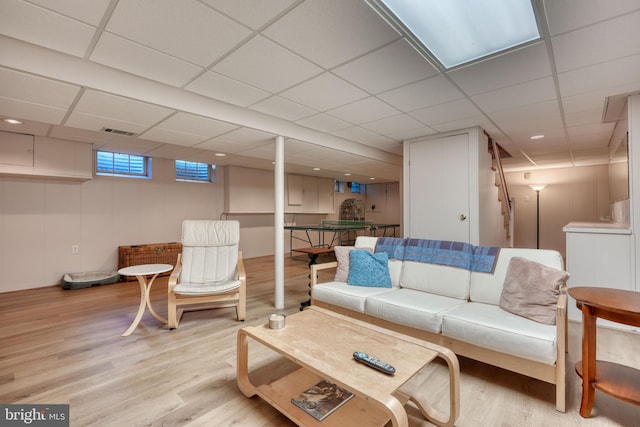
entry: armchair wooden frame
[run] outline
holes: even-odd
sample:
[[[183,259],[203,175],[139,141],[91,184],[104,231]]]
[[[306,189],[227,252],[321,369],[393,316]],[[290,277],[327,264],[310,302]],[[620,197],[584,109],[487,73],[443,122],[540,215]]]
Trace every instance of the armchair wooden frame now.
[[[246,317],[246,272],[244,266],[242,255],[242,251],[238,251],[238,260],[237,264],[239,287],[226,292],[213,294],[207,294],[199,296],[187,295],[181,295],[174,292],[174,289],[179,282],[180,274],[182,270],[182,259],[181,254],[178,254],[177,262],[169,278],[168,285],[168,329],[176,329],[185,311],[189,311],[206,310],[215,308],[230,307],[236,307],[237,321],[244,321]],[[190,306],[187,308],[178,308],[182,306]]]

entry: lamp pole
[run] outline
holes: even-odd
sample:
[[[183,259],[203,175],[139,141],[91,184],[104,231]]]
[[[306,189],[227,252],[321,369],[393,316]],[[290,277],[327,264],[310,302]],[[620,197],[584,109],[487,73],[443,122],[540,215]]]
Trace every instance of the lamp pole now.
[[[546,186],[546,184],[533,184],[529,186],[536,191],[536,248],[538,249],[540,248],[539,239],[539,205],[540,207],[539,199],[540,191],[544,189]]]

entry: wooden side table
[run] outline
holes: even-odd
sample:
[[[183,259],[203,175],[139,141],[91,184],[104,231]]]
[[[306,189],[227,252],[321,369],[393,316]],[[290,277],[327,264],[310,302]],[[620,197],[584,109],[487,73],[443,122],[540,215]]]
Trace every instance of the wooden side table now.
[[[141,293],[139,309],[134,320],[130,326],[122,336],[129,336],[138,325],[142,317],[146,307],[148,307],[152,315],[157,319],[164,323],[168,323],[168,321],[156,313],[152,307],[150,301],[150,290],[157,276],[162,273],[172,270],[173,266],[169,264],[144,264],[140,265],[127,267],[118,270],[119,274],[127,276],[136,276],[140,285]],[[152,276],[150,280],[147,283],[147,276]]]
[[[596,322],[598,318],[632,326],[640,326],[640,293],[624,290],[593,287],[573,287],[568,289],[569,295],[575,299],[578,308],[582,313],[583,321],[582,360],[576,363],[576,372],[582,379],[582,395],[580,413],[581,417],[589,417],[593,407],[596,389],[627,402],[640,405],[640,370],[610,362],[596,360]]]

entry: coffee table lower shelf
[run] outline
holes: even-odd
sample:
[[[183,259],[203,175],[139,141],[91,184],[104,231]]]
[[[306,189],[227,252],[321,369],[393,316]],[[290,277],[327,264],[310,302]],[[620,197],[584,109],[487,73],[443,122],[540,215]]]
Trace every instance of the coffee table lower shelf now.
[[[319,382],[322,378],[318,375],[304,368],[301,368],[271,383],[259,385],[255,388],[256,394],[280,412],[298,425],[311,426],[320,426],[341,427],[353,425],[384,426],[389,420],[388,415],[371,403],[356,395],[341,407],[327,417],[321,422],[316,419],[292,403],[291,398]]]

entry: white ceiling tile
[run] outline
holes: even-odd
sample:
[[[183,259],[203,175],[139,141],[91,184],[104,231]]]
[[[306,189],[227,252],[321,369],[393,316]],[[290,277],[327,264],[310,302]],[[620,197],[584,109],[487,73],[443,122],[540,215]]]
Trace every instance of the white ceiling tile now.
[[[209,138],[221,135],[229,132],[238,128],[238,126],[217,120],[180,112],[179,112],[159,123],[156,127],[181,132],[189,133]]]
[[[272,96],[250,107],[251,109],[288,120],[294,121],[316,114],[317,111],[307,107],[277,96]]]
[[[27,101],[34,104],[40,104],[60,108],[69,108],[80,90],[80,87],[11,70],[0,68],[0,93],[3,97]]]
[[[597,123],[602,120],[603,112],[603,108],[599,107],[601,108],[589,109],[590,110],[582,109],[579,111],[570,112],[565,109],[565,122],[568,127]]]
[[[61,124],[68,110],[60,108],[8,98],[2,97],[0,95],[0,116],[21,119],[37,121],[52,124]]]
[[[359,126],[351,126],[346,128],[340,129],[333,132],[334,135],[364,144],[373,146],[393,144],[397,144],[397,142],[390,138],[376,133]]]
[[[640,10],[638,12],[620,17],[614,20],[606,21],[600,24],[584,28],[568,33],[553,37],[552,41],[555,60],[558,72],[562,72],[601,63],[607,61],[640,53]]]
[[[139,0],[119,2],[106,26],[106,30],[197,65],[208,66],[251,34],[250,30],[195,0],[185,0],[178,2],[170,0]]]
[[[76,56],[82,57],[89,46],[95,32],[95,28],[86,24],[77,21],[23,1],[15,0],[2,0],[2,13],[0,13],[0,33],[18,39]]]
[[[309,107],[318,111],[324,111],[367,97],[367,93],[329,72],[324,73],[285,91],[280,94],[283,97]]]
[[[591,25],[595,22],[600,22],[638,9],[639,5],[637,0],[618,0],[614,1],[590,0],[563,0],[561,1],[545,1],[545,7],[547,12],[550,34],[555,35],[577,29],[581,27]]]
[[[404,112],[408,112],[463,98],[464,94],[462,93],[442,75],[438,75],[406,86],[377,95],[377,97],[383,100],[398,109]]]
[[[472,103],[465,99],[461,99],[453,101],[414,111],[410,115],[414,118],[431,127],[433,124],[450,122],[454,120],[478,116],[480,112]]]
[[[65,126],[52,126],[49,134],[52,138],[67,139],[77,141],[92,143],[98,146],[112,140],[115,135],[102,132],[91,131],[83,129],[79,129]],[[127,143],[131,143],[128,141],[132,138],[127,138]]]
[[[248,150],[253,147],[251,145],[247,145],[236,142],[230,141],[223,141],[216,139],[212,139],[203,142],[196,145],[195,148],[210,150],[216,152],[228,154],[233,154]]]
[[[182,86],[202,71],[202,68],[184,61],[106,32],[103,32],[90,57],[91,60],[112,67],[174,86]]]
[[[362,1],[326,0],[307,0],[279,20],[264,31],[265,35],[297,53],[326,68],[332,68],[399,38],[399,34],[383,21],[376,12]]]
[[[186,156],[193,150],[189,147],[185,147],[181,145],[169,144],[165,144],[155,148],[154,148],[146,152],[145,155],[155,157],[165,158],[172,159],[181,159]]]
[[[239,128],[216,138],[220,141],[234,142],[247,145],[254,147],[266,144],[272,144],[274,141],[275,135],[265,132],[247,128]]]
[[[154,149],[166,144],[154,141],[143,140],[130,137],[106,134],[107,136],[111,136],[111,139],[105,139],[102,144],[94,144],[94,149],[99,150],[132,154],[143,155]]]
[[[185,87],[187,90],[216,99],[236,105],[243,106],[247,106],[264,99],[270,96],[269,92],[264,91],[214,72],[209,71],[196,79]]]
[[[74,111],[67,119],[63,125],[94,131],[99,131],[104,128],[116,129],[137,134],[141,133],[149,127],[143,124],[137,123],[115,118],[89,114],[76,111]]]
[[[321,69],[303,58],[260,36],[256,36],[251,40],[216,65],[212,70],[273,93],[279,92],[300,82],[306,80],[322,71]]]
[[[405,40],[401,39],[391,44],[348,63],[337,68],[333,72],[372,94],[375,94],[412,83],[438,74],[437,70],[433,67]]]
[[[480,94],[470,98],[485,112],[489,112],[516,107],[529,104],[552,100],[556,99],[556,92],[553,79],[550,76],[542,78]]]
[[[330,110],[328,114],[354,124],[359,124],[368,122],[379,119],[396,115],[401,112],[375,97],[369,97],[350,104]]]
[[[551,75],[551,69],[546,48],[542,41],[498,56],[451,71],[449,74],[467,95],[473,95],[500,88],[540,78]]]
[[[396,116],[387,117],[382,119],[364,123],[359,125],[374,132],[387,136],[404,132],[409,132],[414,129],[424,128],[424,124],[404,114],[394,115]],[[398,138],[402,140],[406,138]]]
[[[31,121],[24,118],[21,125],[10,124],[0,120],[0,131],[19,133],[30,134],[38,136],[45,136],[49,133],[51,129],[57,127],[52,125],[38,121]],[[0,116],[8,117],[2,113],[2,107],[0,107]],[[18,117],[16,116],[9,116],[12,117]]]
[[[80,112],[96,116],[102,116],[120,120],[124,122],[138,123],[144,126],[152,125],[159,122],[171,114],[173,110],[158,106],[92,90],[86,90],[82,95],[75,108],[76,113]]]
[[[307,117],[295,122],[301,125],[314,129],[328,132],[332,132],[337,130],[351,126],[351,123],[346,122],[337,118],[324,113],[320,113],[312,116]]]
[[[610,89],[610,95],[619,93],[614,88],[628,84],[640,86],[640,55],[634,55],[628,57],[601,63],[595,65],[557,74],[561,95],[563,97],[568,97],[587,92],[597,91],[601,89]]]
[[[596,124],[590,123],[585,125],[571,126],[567,127],[567,131],[569,135],[572,145],[577,144],[591,142],[597,143],[604,138],[608,140],[612,133],[616,123],[606,123]]]
[[[261,0],[204,0],[204,2],[255,30],[261,27],[281,13],[298,0],[271,0],[267,1]]]
[[[155,127],[139,135],[140,138],[145,139],[183,146],[193,146],[207,139],[206,137],[185,132],[182,132],[159,127]]]
[[[59,13],[81,21],[90,25],[97,26],[100,22],[111,0],[93,0],[89,2],[85,0],[29,0],[30,3],[36,4]]]

